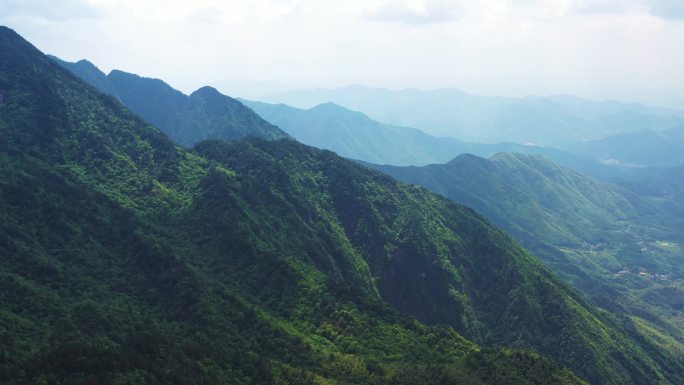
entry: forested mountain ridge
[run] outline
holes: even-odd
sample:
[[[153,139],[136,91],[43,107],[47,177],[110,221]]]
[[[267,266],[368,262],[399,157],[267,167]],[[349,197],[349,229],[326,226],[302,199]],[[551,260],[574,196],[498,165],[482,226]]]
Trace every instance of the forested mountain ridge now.
[[[660,169],[656,168],[649,168],[640,173],[637,177],[630,180],[619,181],[621,185],[643,196],[648,196],[668,199],[684,207],[684,166],[673,167]]]
[[[560,166],[543,157],[518,154],[499,154],[489,159],[463,154],[446,164],[421,167],[372,166],[403,181],[424,186],[457,202],[474,208],[507,230],[527,247],[541,257],[549,266],[602,307],[637,318],[643,333],[650,334],[659,329],[657,339],[663,348],[678,352],[684,350],[684,326],[681,315],[684,308],[680,299],[684,293],[684,270],[681,263],[681,253],[684,236],[681,231],[684,226],[684,210],[677,200],[679,181],[677,169],[661,175],[654,172],[651,178],[622,187],[590,178]]]
[[[318,207],[283,202],[283,192],[303,181],[279,167],[266,167],[270,158],[247,142],[229,148],[243,149],[244,174],[178,148],[155,129],[126,111],[118,102],[97,92],[46,61],[42,55],[10,30],[0,29],[0,84],[7,93],[0,108],[0,133],[3,139],[2,220],[3,280],[2,381],[6,383],[304,383],[502,383],[583,383],[570,372],[545,359],[526,352],[481,351],[447,327],[429,327],[397,313],[380,300],[369,279],[367,264],[360,260],[335,221],[317,220]],[[221,144],[205,144],[205,152]],[[301,231],[310,237],[291,237]],[[343,167],[349,163],[334,157]]]
[[[77,75],[100,90],[116,98],[132,111],[159,128],[177,143],[189,147],[200,141],[210,139],[233,140],[251,136],[272,140],[289,137],[277,127],[265,121],[237,100],[222,94],[210,87],[202,87],[188,96],[170,86],[161,80],[147,78],[117,70],[112,71],[107,76],[85,59],[73,64],[50,55],[50,59]]]
[[[436,164],[423,167],[406,167],[376,166],[381,170],[402,180],[426,186],[433,190],[485,213],[487,217],[494,218],[520,239],[559,245],[576,246],[584,242],[595,243],[605,242],[607,234],[622,227],[621,222],[632,221],[657,227],[657,221],[652,221],[645,215],[649,212],[660,213],[666,220],[661,231],[670,231],[681,223],[677,215],[668,215],[656,205],[649,204],[636,195],[616,185],[596,180],[555,164],[543,156],[508,153],[500,153],[488,159],[464,153],[445,164]]]
[[[162,133],[126,110],[117,100],[100,93],[56,65],[8,28],[0,28],[0,89],[5,90],[0,112],[1,163],[0,200],[2,220],[0,230],[1,269],[2,381],[10,384],[49,383],[379,383],[472,383],[476,384],[581,383],[571,372],[532,353],[480,349],[454,331],[487,345],[534,349],[567,365],[594,383],[676,383],[681,381],[681,363],[647,343],[636,339],[612,317],[591,307],[505,234],[472,211],[420,188],[408,186],[332,154],[289,141],[204,142],[191,153],[175,145]]]

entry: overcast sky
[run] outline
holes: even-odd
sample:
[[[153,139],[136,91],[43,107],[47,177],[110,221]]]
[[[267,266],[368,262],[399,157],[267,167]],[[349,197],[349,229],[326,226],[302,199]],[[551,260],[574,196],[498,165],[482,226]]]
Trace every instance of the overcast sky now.
[[[40,49],[70,61],[87,58],[106,72],[114,68],[163,79],[185,93],[209,83],[234,96],[254,96],[284,88],[340,86],[358,84],[395,88],[411,87],[424,88],[456,87],[469,92],[490,95],[569,94],[599,98],[633,99],[684,107],[684,0],[455,0],[229,0],[219,1],[197,0],[0,0],[0,23],[16,30]]]

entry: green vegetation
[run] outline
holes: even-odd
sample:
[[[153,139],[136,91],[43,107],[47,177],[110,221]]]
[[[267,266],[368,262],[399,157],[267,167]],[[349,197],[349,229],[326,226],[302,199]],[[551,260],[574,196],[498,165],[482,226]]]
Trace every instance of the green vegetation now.
[[[584,384],[568,368],[595,384],[681,384],[683,364],[623,325],[617,319],[590,306],[511,239],[474,212],[418,187],[408,186],[327,152],[287,140],[204,141],[189,153],[107,96],[60,68],[8,28],[0,28],[0,89],[7,91],[0,107],[0,279],[0,382],[10,384],[139,383],[222,384]]]
[[[681,185],[676,169],[630,184],[631,192],[616,185],[597,181],[556,165],[544,158],[517,154],[499,154],[488,160],[468,155],[459,156],[447,164],[415,168],[376,166],[381,170],[404,181],[422,185],[457,202],[474,208],[510,232],[528,248],[544,259],[549,266],[603,308],[640,320],[636,328],[653,337],[653,341],[680,357],[684,340],[684,307],[681,302],[684,273],[681,227],[684,213],[675,200]],[[658,334],[670,336],[665,344]]]
[[[200,141],[208,139],[234,140],[249,136],[253,136],[271,140],[289,137],[282,130],[262,119],[252,111],[244,107],[239,101],[219,93],[215,88],[203,87],[187,96],[158,79],[145,78],[118,70],[114,70],[107,76],[91,63],[85,60],[74,63],[65,62],[51,55],[49,58],[100,90],[116,98],[132,111],[159,128],[177,143],[189,147]]]
[[[678,211],[684,210],[684,166],[677,166],[679,167],[663,168],[664,169],[650,168],[644,169],[630,179],[620,181],[620,184],[632,191],[640,195],[648,197],[655,200],[664,200],[679,206]]]
[[[469,155],[462,155],[443,165],[432,165],[422,168],[406,168],[386,166],[377,166],[381,170],[407,182],[419,184],[461,203],[474,208],[507,229],[527,246],[542,243],[564,247],[577,248],[584,244],[597,244],[615,242],[616,234],[622,234],[635,245],[640,237],[674,237],[679,235],[677,229],[684,224],[683,220],[655,202],[649,202],[622,188],[587,177],[555,164],[544,157],[505,153],[500,153],[490,159]]]
[[[160,80],[146,78],[116,70],[106,75],[86,59],[72,64],[50,55],[50,58],[99,90],[117,98],[125,105],[145,119],[161,129],[177,142],[189,147],[197,142],[207,139],[233,140],[248,136],[275,139],[287,137],[283,132],[265,122],[277,126],[302,143],[334,151],[341,156],[377,164],[406,165],[421,165],[446,162],[458,154],[467,153],[488,157],[501,152],[512,152],[543,155],[560,164],[582,173],[603,178],[631,175],[634,168],[606,165],[593,158],[577,156],[555,148],[503,142],[495,144],[468,142],[446,137],[434,137],[414,128],[389,125],[371,119],[362,113],[331,103],[326,103],[304,110],[281,104],[276,105],[246,100],[237,101],[220,94],[210,87],[204,87],[188,97]],[[244,109],[240,102],[253,109],[263,120],[252,112]]]

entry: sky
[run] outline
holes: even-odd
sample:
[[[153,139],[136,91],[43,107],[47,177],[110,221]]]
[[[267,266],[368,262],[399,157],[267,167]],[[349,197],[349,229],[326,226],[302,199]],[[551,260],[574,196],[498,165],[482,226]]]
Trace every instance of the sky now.
[[[0,23],[16,30],[41,50],[70,61],[86,58],[106,72],[114,68],[163,80],[186,93],[205,85],[213,85],[231,96],[254,97],[292,88],[336,87],[356,84],[397,89],[411,87],[426,89],[453,87],[475,94],[508,96],[568,94],[593,98],[640,101],[651,104],[684,108],[684,0],[252,0],[58,0],[0,0]]]

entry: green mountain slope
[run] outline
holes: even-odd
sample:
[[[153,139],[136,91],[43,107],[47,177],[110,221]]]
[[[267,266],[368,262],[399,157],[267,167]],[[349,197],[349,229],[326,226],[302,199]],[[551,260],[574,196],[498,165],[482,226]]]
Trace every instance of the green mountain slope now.
[[[544,259],[546,263],[603,307],[634,316],[641,317],[655,324],[649,327],[669,337],[667,344],[679,355],[684,344],[684,325],[681,315],[684,308],[676,298],[683,294],[684,274],[681,262],[681,245],[684,239],[681,229],[684,225],[684,211],[665,193],[645,196],[608,183],[600,182],[554,164],[545,158],[518,154],[499,154],[488,160],[463,154],[446,164],[421,167],[375,167],[404,181],[424,186],[453,200],[474,208],[510,232],[528,248]],[[671,178],[668,183],[676,191],[676,178]],[[634,182],[633,190],[639,192],[638,186],[645,186]]]
[[[680,205],[684,205],[684,166],[667,168],[648,168],[643,170],[635,179],[620,181],[621,185],[641,195],[666,199]]]
[[[265,121],[237,100],[221,94],[211,87],[203,87],[187,96],[158,79],[145,78],[118,70],[114,70],[107,76],[91,63],[85,60],[74,63],[65,62],[55,57],[49,57],[53,60],[100,90],[117,98],[129,109],[160,129],[176,142],[188,148],[200,141],[210,139],[233,140],[251,136],[272,140],[289,137],[283,131]]]
[[[3,140],[1,194],[2,285],[2,362],[0,369],[3,383],[403,383],[582,383],[574,375],[547,360],[525,352],[481,351],[447,327],[428,327],[397,313],[380,300],[366,267],[334,219],[321,216],[320,200],[300,201],[286,192],[305,175],[285,172],[270,157],[247,142],[230,147],[246,156],[235,164],[244,168],[240,174],[173,146],[162,134],[124,110],[121,105],[58,69],[11,31],[0,29],[0,80],[8,96],[0,106],[0,134]],[[319,153],[292,143],[282,143],[276,149]],[[333,156],[331,161],[343,167],[359,168]],[[206,151],[220,144],[204,145]]]
[[[532,349],[555,358],[596,384],[681,383],[681,364],[645,341],[638,340],[614,318],[591,307],[506,235],[471,210],[419,188],[408,186],[334,155],[290,141],[203,142],[192,153],[175,146],[163,134],[128,112],[115,100],[100,93],[56,65],[10,30],[3,27],[0,31],[0,86],[8,92],[0,105],[1,166],[0,193],[0,234],[2,299],[0,303],[1,377],[3,383],[243,383],[394,384],[399,383],[582,384],[569,370],[529,352],[480,349],[455,331],[486,345]]]
[[[656,210],[655,206],[646,203],[636,195],[609,183],[601,182],[557,165],[544,157],[519,154],[501,153],[489,159],[468,155],[462,155],[443,165],[430,165],[423,168],[415,167],[409,168],[378,166],[381,170],[406,181],[427,186],[431,189],[483,212],[486,216],[493,218],[515,234],[517,238],[527,241],[531,240],[562,246],[576,246],[583,243],[601,243],[628,224],[640,223],[644,225],[650,222],[655,226],[658,221],[644,217],[647,212]],[[676,218],[668,216],[663,212],[656,212],[652,215],[663,214],[659,219],[668,219],[677,223]]]

